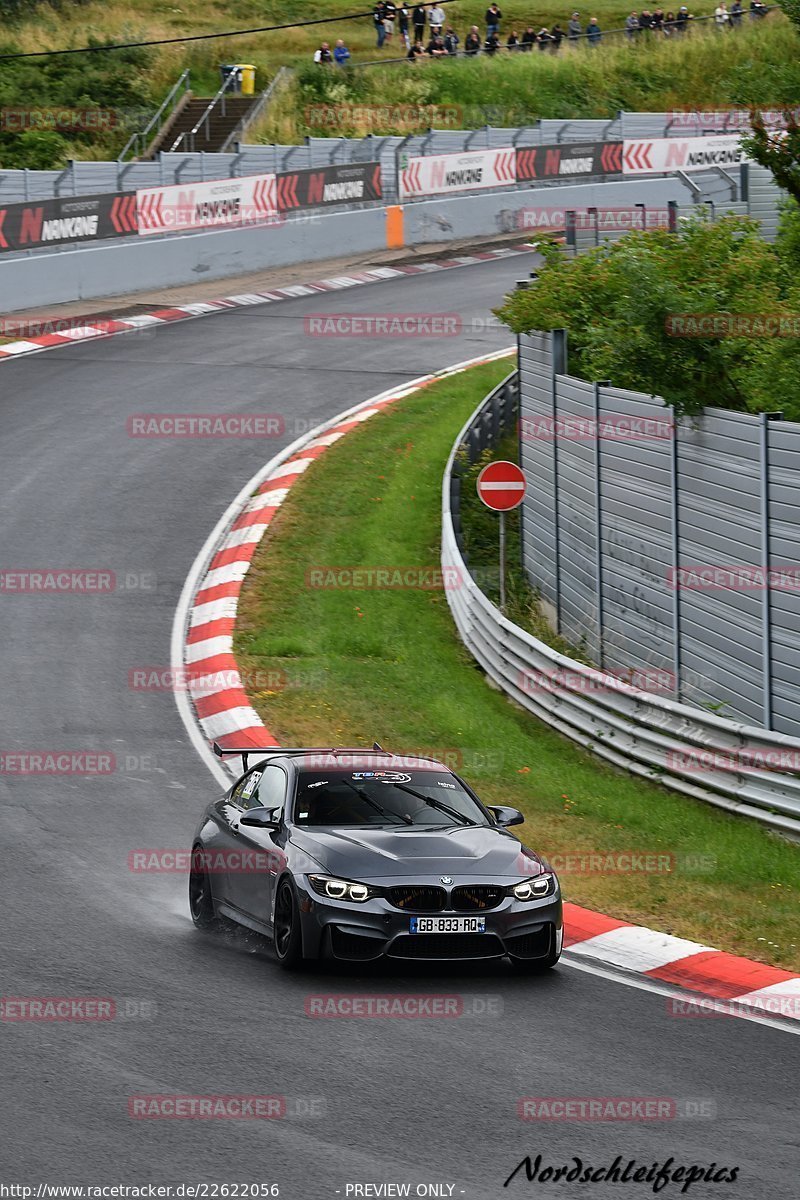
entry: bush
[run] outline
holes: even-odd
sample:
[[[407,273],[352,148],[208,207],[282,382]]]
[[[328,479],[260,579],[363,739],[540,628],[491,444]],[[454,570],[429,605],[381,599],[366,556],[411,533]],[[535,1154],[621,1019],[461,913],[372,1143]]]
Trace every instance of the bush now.
[[[516,333],[563,328],[569,330],[569,371],[588,380],[610,379],[615,385],[661,396],[681,415],[697,413],[706,405],[744,411],[782,411],[790,419],[800,419],[800,357],[797,339],[762,335],[713,337],[686,336],[688,324],[679,320],[689,314],[781,315],[792,319],[800,310],[796,263],[787,257],[800,249],[800,217],[795,211],[778,247],[769,246],[759,235],[757,221],[731,216],[715,222],[697,216],[672,233],[664,229],[633,233],[570,260],[555,246],[544,247],[546,262],[534,287],[512,293],[497,313]]]

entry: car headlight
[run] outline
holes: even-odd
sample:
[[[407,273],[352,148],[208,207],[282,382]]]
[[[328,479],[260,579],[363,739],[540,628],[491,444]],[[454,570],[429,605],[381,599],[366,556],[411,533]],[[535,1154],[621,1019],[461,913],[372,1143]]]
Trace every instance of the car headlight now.
[[[526,879],[508,888],[506,893],[521,901],[531,901],[545,897],[554,893],[556,889],[556,882],[554,874],[546,873],[538,876]]]
[[[376,894],[375,890],[362,883],[319,875],[309,875],[308,879],[314,891],[321,896],[332,899],[361,903],[366,901]]]

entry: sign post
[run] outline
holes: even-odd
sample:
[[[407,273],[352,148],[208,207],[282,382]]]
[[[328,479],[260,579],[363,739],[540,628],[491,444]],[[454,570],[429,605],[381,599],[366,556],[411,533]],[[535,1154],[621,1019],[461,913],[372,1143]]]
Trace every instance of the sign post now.
[[[501,460],[487,464],[481,471],[476,484],[478,496],[486,506],[500,515],[499,541],[499,584],[501,612],[505,613],[506,603],[506,540],[505,513],[514,509],[520,505],[525,495],[526,483],[524,474],[519,466],[509,461]]]

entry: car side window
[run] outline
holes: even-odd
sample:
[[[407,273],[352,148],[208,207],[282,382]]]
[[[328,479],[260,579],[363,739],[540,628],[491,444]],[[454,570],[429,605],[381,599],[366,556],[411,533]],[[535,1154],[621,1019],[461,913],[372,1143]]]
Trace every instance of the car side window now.
[[[258,788],[258,804],[268,809],[283,809],[287,784],[287,776],[280,767],[273,765],[268,765],[264,769]]]

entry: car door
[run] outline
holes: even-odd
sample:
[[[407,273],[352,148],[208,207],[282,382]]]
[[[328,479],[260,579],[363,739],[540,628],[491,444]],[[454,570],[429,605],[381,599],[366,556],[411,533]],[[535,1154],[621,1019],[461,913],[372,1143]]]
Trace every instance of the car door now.
[[[230,898],[237,908],[264,924],[271,924],[274,881],[284,861],[284,856],[278,845],[279,834],[275,831],[241,825],[241,818],[248,810],[265,807],[282,814],[286,797],[288,777],[283,768],[274,764],[257,768],[242,780],[232,796],[232,801],[235,811],[231,815],[230,827],[237,853],[231,854],[231,869],[228,873]]]

